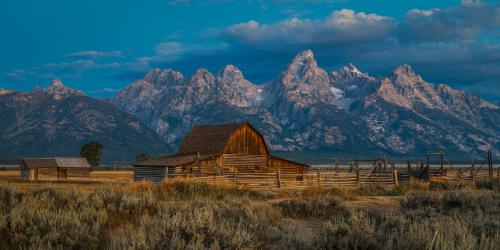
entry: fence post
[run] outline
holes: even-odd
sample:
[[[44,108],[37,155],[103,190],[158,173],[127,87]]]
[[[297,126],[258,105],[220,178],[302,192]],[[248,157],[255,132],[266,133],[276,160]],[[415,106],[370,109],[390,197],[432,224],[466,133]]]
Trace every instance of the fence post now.
[[[492,150],[491,147],[488,151],[488,176],[490,180],[490,182],[493,178],[493,172],[492,155]]]
[[[360,174],[358,161],[356,161],[355,164],[356,170],[356,174],[357,186],[361,185],[360,184]]]
[[[444,151],[440,153],[440,164],[441,172],[441,176],[444,176],[445,175],[444,166]]]
[[[384,170],[383,170],[385,174],[387,171],[387,158],[388,157],[384,156],[384,164],[383,162],[384,167],[383,165]]]
[[[472,183],[474,186],[475,182],[475,177],[474,170],[475,166],[474,159],[472,159],[471,172],[471,177]]]
[[[429,170],[430,167],[430,155],[427,155],[426,158],[426,165]]]
[[[214,184],[218,183],[217,182],[217,168],[213,168],[213,170]]]
[[[398,187],[398,180],[397,171],[395,167],[395,165],[393,162],[391,165],[392,169],[392,173],[395,187]]]
[[[278,188],[281,188],[280,172],[280,167],[278,167],[277,170],[277,184]]]
[[[217,182],[217,177],[218,167],[216,161],[215,163],[215,158],[213,155],[211,160],[212,162],[212,163],[214,184],[218,183]]]
[[[224,167],[222,165],[222,156],[219,156],[218,163],[218,164],[220,168],[220,170],[221,176],[223,180],[225,179],[224,176]]]
[[[411,162],[409,159],[407,163],[408,171],[408,182],[411,184],[413,180],[412,174],[411,171]]]
[[[198,177],[202,176],[201,175],[201,165],[200,158],[200,154],[198,151],[197,156],[197,167]]]
[[[317,180],[318,188],[322,187],[321,186],[320,175],[320,169],[318,169],[317,174]]]
[[[237,182],[237,168],[235,165],[234,170],[233,177],[233,181],[236,186]]]

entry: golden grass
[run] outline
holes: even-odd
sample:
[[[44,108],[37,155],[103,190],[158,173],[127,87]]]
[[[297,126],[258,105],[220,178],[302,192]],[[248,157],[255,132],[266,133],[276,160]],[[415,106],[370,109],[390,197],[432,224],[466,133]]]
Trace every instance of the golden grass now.
[[[75,180],[79,180],[102,181],[133,181],[133,171],[92,171],[88,179],[78,178],[80,179],[74,178],[68,180],[68,181]],[[21,180],[20,171],[0,171],[0,180]]]
[[[7,180],[20,180],[20,172],[18,171],[0,171],[0,179]]]

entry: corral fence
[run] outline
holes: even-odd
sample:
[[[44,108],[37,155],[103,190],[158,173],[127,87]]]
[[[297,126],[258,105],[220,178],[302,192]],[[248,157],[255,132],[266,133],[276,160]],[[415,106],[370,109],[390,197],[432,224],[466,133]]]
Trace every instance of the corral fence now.
[[[170,176],[163,181],[177,181],[202,182],[210,184],[224,184],[248,187],[254,189],[267,189],[271,188],[290,189],[302,189],[314,187],[320,187],[324,188],[336,186],[356,186],[369,184],[390,185],[397,185],[408,180],[407,174],[382,173],[374,175],[370,175],[351,173],[338,173],[330,171],[321,171],[304,174],[282,174],[278,171],[277,173],[240,173],[236,172],[232,173],[208,175],[196,176]]]
[[[332,187],[353,187],[365,185],[372,185],[397,186],[418,181],[474,182],[484,180],[500,180],[500,166],[486,165],[468,165],[464,164],[444,167],[440,164],[433,164],[423,165],[419,162],[395,163],[388,162],[386,158],[372,160],[360,161],[352,161],[345,164],[338,164],[313,166],[308,173],[301,174],[297,173],[282,173],[279,168],[276,172],[263,173],[225,172],[215,171],[211,172],[203,170],[196,173],[165,173],[165,181],[178,181],[201,182],[211,184],[227,184],[248,187],[254,189],[268,189],[272,188],[285,189],[305,189],[313,187],[327,188]]]
[[[342,163],[338,162],[327,165],[313,165],[307,173],[291,173],[278,169],[273,172],[225,172],[221,170],[211,171],[207,169],[202,169],[188,173],[170,172],[165,167],[165,172],[159,180],[168,182],[177,181],[200,182],[211,184],[223,184],[234,185],[256,189],[305,189],[313,187],[327,188],[332,187],[353,187],[365,185],[375,185],[396,186],[416,181],[449,182],[475,182],[485,180],[495,180],[500,181],[500,165],[494,165],[492,161],[475,162],[455,164],[439,162],[435,163],[428,161],[410,160],[406,162],[390,162],[385,158],[347,161]],[[109,182],[129,182],[134,180],[134,175],[130,168],[108,166],[112,169],[119,169],[128,171],[92,171],[90,175],[85,181]]]

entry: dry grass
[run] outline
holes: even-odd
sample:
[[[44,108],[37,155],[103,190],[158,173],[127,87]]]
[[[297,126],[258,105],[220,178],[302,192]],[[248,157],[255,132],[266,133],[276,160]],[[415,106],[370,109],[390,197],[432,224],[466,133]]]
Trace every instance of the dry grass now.
[[[100,170],[98,171],[92,171],[88,179],[72,179],[77,180],[100,181],[107,181],[105,182],[114,181],[124,181],[122,182],[129,181],[133,181],[133,171],[122,171]],[[7,180],[16,181],[21,180],[20,173],[19,171],[0,171],[0,180]]]
[[[0,179],[5,180],[20,180],[20,172],[18,171],[0,171]]]
[[[52,248],[65,249],[161,249],[204,249],[208,248],[245,249],[495,249],[500,243],[500,194],[496,183],[479,183],[465,187],[452,184],[442,184],[417,183],[396,188],[385,186],[367,186],[360,188],[311,189],[303,191],[256,191],[233,186],[182,182],[166,182],[157,184],[149,182],[84,182],[68,181],[46,182],[22,182],[0,171],[0,249]],[[119,176],[122,171],[111,171]]]

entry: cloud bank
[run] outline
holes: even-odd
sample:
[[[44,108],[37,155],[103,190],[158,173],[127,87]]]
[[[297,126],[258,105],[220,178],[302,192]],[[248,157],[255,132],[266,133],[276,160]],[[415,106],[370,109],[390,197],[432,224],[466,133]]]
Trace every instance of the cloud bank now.
[[[334,9],[322,18],[308,18],[291,15],[287,18],[273,22],[263,22],[255,18],[236,23],[228,24],[224,27],[207,27],[205,32],[190,40],[183,40],[179,30],[152,47],[149,54],[135,55],[117,50],[113,51],[89,50],[65,54],[63,61],[26,69],[18,69],[5,73],[2,77],[15,81],[24,81],[38,75],[42,77],[59,76],[83,77],[100,74],[117,79],[125,84],[141,76],[153,67],[173,68],[190,74],[200,67],[205,67],[214,72],[226,64],[234,64],[241,68],[249,80],[259,84],[276,78],[293,56],[304,49],[313,49],[321,67],[332,70],[351,62],[373,75],[386,75],[397,65],[406,63],[411,64],[427,81],[444,83],[476,93],[493,100],[500,100],[500,3],[483,3],[479,1],[463,1],[460,5],[442,9],[410,9],[400,18],[381,14],[356,11],[351,9]],[[189,7],[207,4],[221,4],[229,1],[224,0],[204,1],[190,1],[182,0],[168,2],[171,7]],[[280,1],[272,3],[292,2],[296,6],[304,3],[300,1]],[[249,4],[261,4],[266,1],[249,1]],[[311,1],[320,4],[327,1]]]

